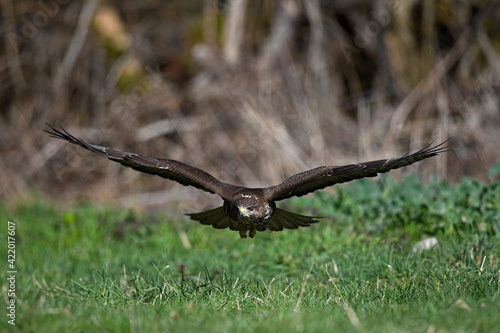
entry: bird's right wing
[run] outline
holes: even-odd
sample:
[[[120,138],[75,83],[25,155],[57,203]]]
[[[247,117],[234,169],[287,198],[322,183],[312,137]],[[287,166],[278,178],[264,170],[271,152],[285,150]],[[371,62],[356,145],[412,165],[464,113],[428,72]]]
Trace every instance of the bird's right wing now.
[[[186,186],[193,186],[204,191],[217,194],[224,198],[229,194],[231,185],[221,182],[211,175],[204,171],[175,160],[167,159],[154,158],[110,148],[87,143],[81,139],[75,137],[68,132],[61,126],[59,130],[48,124],[47,125],[51,130],[43,130],[55,138],[61,139],[80,146],[97,154],[106,157],[110,160],[144,173],[155,175],[175,181]]]
[[[231,220],[225,212],[223,207],[217,208],[202,212],[186,214],[188,216],[193,220],[197,221],[204,225],[210,225],[217,229],[223,229],[228,228],[231,230],[239,231],[242,226],[235,222]]]

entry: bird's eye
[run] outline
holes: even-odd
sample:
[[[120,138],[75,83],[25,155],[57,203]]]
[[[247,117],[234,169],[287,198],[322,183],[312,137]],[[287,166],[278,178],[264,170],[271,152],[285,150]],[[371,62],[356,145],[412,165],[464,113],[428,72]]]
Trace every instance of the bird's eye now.
[[[252,206],[250,207],[248,207],[247,210],[249,211],[253,211],[254,209],[254,207]]]

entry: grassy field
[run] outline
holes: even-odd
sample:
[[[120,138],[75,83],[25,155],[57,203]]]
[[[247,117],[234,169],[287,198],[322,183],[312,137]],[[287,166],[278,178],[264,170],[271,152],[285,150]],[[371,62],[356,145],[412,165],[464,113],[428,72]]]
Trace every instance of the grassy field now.
[[[500,331],[500,183],[491,181],[486,185],[467,178],[455,185],[435,181],[425,186],[411,176],[398,183],[382,176],[375,182],[361,180],[337,189],[337,195],[322,193],[286,202],[286,206],[294,212],[325,216],[322,222],[309,228],[293,231],[258,233],[254,239],[240,239],[237,232],[215,230],[188,220],[170,221],[167,213],[151,216],[94,206],[83,206],[62,211],[42,203],[20,206],[12,210],[0,207],[3,311],[0,331],[25,332],[154,332],[237,332],[485,332]],[[15,223],[15,326],[9,325],[8,293],[11,288],[7,258],[8,221]],[[432,236],[437,240],[437,246],[414,252],[414,245]]]

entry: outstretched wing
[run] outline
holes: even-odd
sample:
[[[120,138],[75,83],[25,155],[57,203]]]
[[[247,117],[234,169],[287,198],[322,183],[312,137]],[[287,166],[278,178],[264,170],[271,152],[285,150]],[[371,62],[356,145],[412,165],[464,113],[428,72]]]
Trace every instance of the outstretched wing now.
[[[308,171],[302,172],[290,177],[280,184],[264,189],[267,200],[272,200],[276,201],[286,199],[295,196],[301,196],[332,185],[366,177],[374,177],[381,173],[385,173],[391,170],[403,167],[447,151],[446,141],[438,145],[432,147],[428,146],[412,154],[406,154],[401,157],[367,162],[342,166],[323,166]]]
[[[48,124],[46,124],[51,130],[43,130],[55,138],[61,139],[80,146],[97,154],[108,158],[113,161],[141,172],[160,176],[177,182],[186,186],[193,186],[199,189],[225,197],[227,195],[228,189],[231,185],[223,183],[204,171],[175,160],[154,158],[132,153],[126,152],[111,148],[94,145],[87,143],[81,139],[75,137],[68,132],[61,126],[59,130]]]

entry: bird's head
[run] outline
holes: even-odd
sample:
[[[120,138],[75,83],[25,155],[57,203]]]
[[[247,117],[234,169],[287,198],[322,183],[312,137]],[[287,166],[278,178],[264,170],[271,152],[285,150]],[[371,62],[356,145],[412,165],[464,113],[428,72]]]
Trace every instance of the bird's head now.
[[[258,198],[254,195],[247,194],[243,194],[235,201],[235,205],[241,218],[251,219],[255,216],[259,214],[259,202]]]
[[[239,212],[242,217],[247,217],[247,218],[252,216],[255,215],[256,207],[251,205],[249,206],[238,206],[238,208]]]
[[[242,189],[236,193],[231,197],[224,200],[224,210],[225,212],[231,220],[244,224],[254,224],[267,223],[273,214],[276,208],[275,202],[266,200],[264,193],[261,189],[240,188]]]
[[[234,205],[237,215],[237,220],[245,220],[254,223],[258,223],[266,219],[270,218],[274,210],[275,205],[271,204],[263,199],[262,197],[254,194],[248,193],[243,193],[235,200]]]

